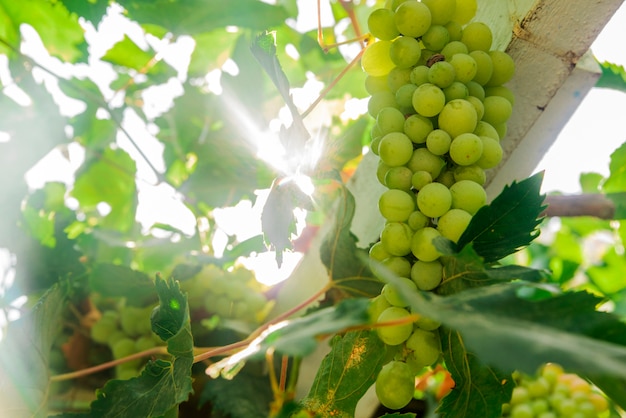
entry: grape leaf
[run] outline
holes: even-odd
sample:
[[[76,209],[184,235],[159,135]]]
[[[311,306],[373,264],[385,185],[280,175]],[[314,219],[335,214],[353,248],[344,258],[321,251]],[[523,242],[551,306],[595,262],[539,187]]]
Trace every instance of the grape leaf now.
[[[136,70],[142,73],[151,75],[158,76],[160,80],[164,81],[168,78],[176,75],[175,70],[162,60],[155,60],[156,52],[150,48],[148,51],[145,51],[138,46],[125,34],[124,38],[109,49],[101,59],[112,64]]]
[[[453,294],[469,288],[483,286],[515,280],[524,280],[534,282],[540,281],[546,274],[542,271],[518,265],[496,266],[485,265],[484,260],[474,251],[473,243],[464,246],[459,253],[455,253],[454,243],[444,238],[435,238],[435,246],[447,256],[442,257],[442,264],[444,265],[443,280],[435,292],[442,295]]]
[[[626,191],[626,142],[625,142],[611,154],[609,166],[610,174],[609,176],[602,185],[602,190],[606,193],[617,193]]]
[[[112,416],[129,417],[136,417],[149,415],[157,417],[165,414],[174,407],[187,399],[192,390],[191,367],[193,363],[193,339],[189,319],[189,314],[186,296],[181,293],[178,285],[172,278],[167,281],[157,277],[156,286],[160,301],[160,305],[154,311],[151,319],[153,331],[166,342],[168,351],[172,356],[172,361],[158,360],[148,362],[140,376],[125,381],[111,380],[101,389],[97,391],[97,399],[91,403],[90,417],[108,417]]]
[[[100,22],[106,13],[109,2],[109,0],[91,0],[87,1],[81,0],[62,0],[62,2],[69,11],[78,15],[93,23],[94,27],[98,27]]]
[[[357,238],[351,231],[351,226],[355,211],[355,200],[353,195],[347,188],[342,187],[335,211],[335,223],[332,229],[325,236],[320,248],[320,257],[327,269],[331,278],[335,283],[336,288],[353,295],[362,295],[372,297],[380,293],[383,283],[373,277],[367,262],[367,252],[363,249],[357,247]]]
[[[50,351],[54,340],[61,328],[62,320],[62,314],[65,308],[65,292],[56,284],[44,294],[29,314],[25,315],[18,320],[9,323],[6,334],[0,344],[0,416],[12,417],[17,416],[24,416],[43,417],[46,411],[43,405],[48,388],[49,368],[48,364]]]
[[[545,208],[543,202],[544,196],[539,194],[543,173],[538,173],[520,182],[514,182],[508,186],[488,205],[481,208],[473,217],[468,227],[458,241],[458,248],[462,248],[471,242],[475,250],[487,263],[496,261],[528,245],[540,233],[536,228],[540,222],[538,218],[540,214]]]
[[[608,88],[620,91],[626,92],[626,72],[623,66],[605,61],[600,63],[602,73],[600,77],[597,81],[595,87]]]
[[[626,219],[626,192],[619,193],[611,193],[604,195],[612,201],[615,208],[614,209],[613,219],[618,220]]]
[[[462,337],[458,332],[448,329],[440,329],[445,364],[455,383],[454,387],[450,393],[444,397],[437,410],[442,418],[478,417],[495,418],[502,416],[501,405],[510,400],[514,382],[510,375],[484,365],[476,355],[466,349]]]
[[[308,395],[302,402],[306,409],[323,417],[354,417],[357,402],[375,381],[376,377],[386,360],[387,355],[385,346],[377,336],[375,330],[363,331],[348,332],[344,335],[335,335],[331,341],[331,351],[323,360]]]
[[[95,265],[89,277],[89,283],[91,290],[97,292],[106,297],[127,297],[127,304],[135,306],[146,306],[146,304],[155,300],[154,284],[152,279],[143,273],[124,266],[107,263],[100,263]]]

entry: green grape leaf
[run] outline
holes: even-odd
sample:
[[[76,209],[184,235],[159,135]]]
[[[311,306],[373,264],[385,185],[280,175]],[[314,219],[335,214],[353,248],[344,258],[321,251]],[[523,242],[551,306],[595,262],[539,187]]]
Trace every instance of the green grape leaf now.
[[[92,291],[97,292],[106,297],[125,297],[128,305],[139,306],[145,306],[149,303],[155,301],[156,297],[153,280],[145,274],[125,266],[106,263],[100,263],[95,265],[89,276],[89,285]]]
[[[54,248],[56,244],[54,212],[46,212],[38,210],[27,204],[22,211],[23,220],[24,226],[29,234],[39,241],[44,246]]]
[[[141,24],[153,24],[161,26],[169,30],[175,35],[189,34],[191,35],[229,26],[236,26],[260,30],[282,24],[288,16],[283,8],[255,0],[230,0],[227,5],[220,2],[209,2],[202,0],[120,0],[116,2],[125,8],[129,17]]]
[[[193,342],[186,296],[181,293],[178,284],[172,279],[165,281],[158,276],[155,283],[161,304],[154,311],[151,319],[153,331],[167,342],[167,350],[172,356],[172,361],[158,359],[147,364],[140,376],[123,381],[117,380],[109,380],[105,386],[97,391],[97,399],[91,403],[90,417],[110,417],[114,416],[135,417],[150,415],[157,417],[165,414],[177,405],[185,401],[192,391],[191,368],[193,364]]]
[[[544,195],[540,195],[540,189],[543,173],[538,173],[520,182],[514,182],[508,186],[488,205],[481,208],[473,217],[468,227],[458,241],[458,248],[462,248],[471,242],[476,252],[488,263],[496,261],[528,245],[540,233],[536,228],[541,221],[537,218],[545,208],[543,204]]]
[[[76,179],[71,195],[78,200],[83,210],[87,212],[96,213],[98,204],[105,201],[110,207],[110,212],[104,216],[101,225],[124,232],[129,230],[135,223],[135,214],[137,203],[135,176],[136,168],[135,161],[122,149],[106,148],[102,153],[98,154],[96,158],[85,162]]]
[[[336,214],[334,226],[325,236],[320,248],[320,257],[329,273],[330,278],[335,282],[334,288],[353,295],[359,295],[372,297],[380,293],[383,283],[374,277],[369,268],[367,261],[367,251],[357,247],[357,238],[350,230],[355,211],[355,199],[352,193],[346,188],[342,186],[340,196],[337,200],[337,207],[334,212]]]
[[[309,393],[303,400],[302,403],[306,409],[323,417],[354,417],[357,402],[361,398],[374,382],[378,373],[387,359],[386,347],[378,337],[375,331],[367,330],[349,332],[343,335],[335,335],[331,341],[331,350],[322,361]]]
[[[437,410],[441,418],[482,417],[500,417],[502,412],[501,405],[510,400],[514,383],[511,375],[487,366],[473,353],[466,348],[462,337],[458,332],[445,328],[440,330],[444,358],[446,366],[456,384],[451,392],[444,397]]]
[[[620,193],[611,193],[604,195],[610,200],[611,200],[614,206],[614,212],[612,218],[618,220],[626,219],[626,192],[622,192]]]
[[[232,33],[221,29],[217,29],[212,31],[200,33],[193,36],[195,43],[195,47],[192,53],[188,69],[188,73],[190,77],[200,77],[217,68],[220,68],[230,57],[230,53],[239,35],[238,33]]]
[[[605,61],[606,62],[599,62],[602,72],[600,78],[596,82],[595,87],[608,88],[620,91],[626,92],[626,72],[623,66]]]
[[[0,36],[10,44],[12,48],[8,49],[4,44],[0,44],[0,51],[12,55],[19,50],[19,43],[20,37],[19,30],[20,24],[28,24],[36,30],[50,55],[57,57],[67,62],[74,63],[85,57],[86,45],[83,30],[79,23],[76,15],[71,15],[62,3],[55,3],[45,0],[26,0],[18,2],[7,0],[0,0]]]
[[[270,350],[286,355],[298,357],[304,357],[312,353],[317,346],[319,337],[331,335],[355,326],[363,325],[369,322],[367,310],[370,300],[353,298],[344,300],[331,307],[323,308],[305,316],[287,320],[274,324],[249,344],[247,348],[208,367],[207,374],[214,378],[221,376],[231,379],[239,371],[247,359],[255,359]]]
[[[163,80],[176,75],[176,71],[162,60],[156,60],[156,52],[150,48],[148,51],[145,51],[138,46],[125,34],[124,38],[107,51],[101,59],[112,64],[132,69],[149,75],[160,76]]]
[[[62,0],[62,2],[69,11],[91,22],[96,28],[106,13],[109,4],[109,0],[91,0],[87,1],[81,0]]]
[[[622,254],[618,253],[615,247],[611,247],[603,256],[601,262],[595,265],[590,266],[586,271],[586,273],[591,282],[603,293],[610,297],[615,294],[626,289],[626,276],[624,273],[626,270],[626,260]]]
[[[231,380],[220,378],[209,381],[205,384],[200,397],[200,405],[209,402],[211,403],[212,411],[219,412],[231,418],[266,418],[269,414],[269,406],[273,399],[273,394],[268,379],[268,375],[250,372],[247,366]]]
[[[30,312],[19,319],[9,323],[4,337],[0,343],[0,407],[0,416],[12,417],[21,416],[43,417],[46,411],[44,404],[48,390],[49,368],[49,355],[54,341],[61,329],[63,319],[62,315],[65,308],[65,292],[56,284],[46,292]]]
[[[617,193],[626,191],[626,142],[625,142],[611,154],[609,166],[610,174],[602,185],[602,191],[606,193]]]
[[[495,266],[485,265],[483,258],[478,255],[473,247],[473,243],[464,246],[459,253],[455,253],[454,243],[444,238],[435,238],[435,245],[446,255],[440,259],[444,267],[442,283],[437,287],[436,292],[442,295],[453,294],[470,288],[491,285],[496,283],[507,282],[514,280],[524,280],[532,282],[537,282],[543,279],[547,273],[543,271],[518,265]]]

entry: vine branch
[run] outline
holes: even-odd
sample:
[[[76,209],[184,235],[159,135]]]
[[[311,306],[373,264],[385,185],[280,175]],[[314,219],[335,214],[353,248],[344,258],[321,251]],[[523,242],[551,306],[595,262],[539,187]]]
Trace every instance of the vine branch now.
[[[577,195],[549,195],[544,199],[547,206],[546,210],[540,215],[550,217],[569,217],[590,216],[602,219],[609,220],[614,219],[616,212],[616,208],[615,203],[604,194],[581,194]]]

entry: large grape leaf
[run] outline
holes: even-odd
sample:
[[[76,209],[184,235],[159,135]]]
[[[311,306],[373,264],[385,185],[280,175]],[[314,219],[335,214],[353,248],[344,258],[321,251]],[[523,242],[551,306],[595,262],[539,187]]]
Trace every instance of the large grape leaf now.
[[[610,171],[610,176],[602,183],[602,190],[606,193],[617,193],[626,191],[626,143],[624,143],[611,154],[609,167]]]
[[[62,314],[65,307],[65,293],[60,287],[55,285],[45,293],[29,314],[25,315],[18,320],[10,323],[0,345],[0,416],[12,417],[21,416],[43,417],[47,416],[44,404],[48,389],[49,369],[48,364],[50,350],[54,340],[61,328]]]
[[[91,0],[87,1],[81,0],[62,0],[62,2],[69,11],[78,15],[93,23],[94,27],[98,27],[100,22],[106,13],[109,4],[109,0]]]
[[[606,62],[599,63],[602,71],[600,78],[596,82],[596,87],[608,88],[620,91],[626,92],[626,72],[623,66],[605,61]]]
[[[438,408],[441,418],[473,417],[496,418],[502,415],[502,404],[510,400],[514,383],[509,372],[508,374],[487,366],[472,352],[467,350],[460,334],[450,329],[440,329],[445,364],[455,383],[454,387],[450,393],[443,398],[442,402]]]
[[[17,2],[10,0],[0,0],[0,39],[6,40],[12,47],[7,49],[6,45],[0,44],[0,51],[12,55],[19,50],[19,28],[21,24],[27,24],[33,27],[39,35],[44,45],[50,54],[65,61],[74,63],[85,56],[86,44],[81,26],[80,26],[76,15],[71,15],[62,3],[43,0],[25,0]]]
[[[282,24],[288,16],[284,9],[258,0],[231,0],[227,3],[202,0],[118,0],[119,4],[126,8],[129,17],[141,24],[153,24],[162,26],[176,35],[201,33],[228,26],[237,26],[260,30]]]
[[[375,330],[349,332],[344,335],[336,335],[331,342],[331,351],[323,360],[308,395],[302,402],[305,408],[309,411],[323,417],[354,417],[356,406],[358,401],[375,381],[376,377],[386,360],[387,355],[385,346],[377,336]]]
[[[540,232],[536,229],[540,221],[539,216],[544,209],[543,202],[544,197],[540,193],[540,189],[543,173],[538,173],[520,182],[515,182],[505,187],[501,193],[488,205],[481,208],[473,217],[468,227],[458,241],[458,249],[472,242],[475,251],[489,263],[500,259],[517,251],[521,248],[528,245]]]
[[[147,52],[136,45],[126,34],[123,39],[111,47],[104,55],[101,59],[112,64],[136,70],[142,73],[158,77],[163,80],[176,75],[175,70],[162,60],[156,60],[156,52],[150,48]]]
[[[191,367],[193,363],[193,343],[186,295],[182,294],[177,283],[172,278],[167,281],[157,277],[156,286],[160,301],[160,305],[154,311],[151,319],[153,331],[167,343],[167,350],[173,356],[171,361],[158,359],[147,364],[140,376],[123,381],[110,379],[102,389],[97,391],[97,399],[91,403],[91,411],[86,417],[119,417],[162,416],[179,404],[187,399],[192,390]]]

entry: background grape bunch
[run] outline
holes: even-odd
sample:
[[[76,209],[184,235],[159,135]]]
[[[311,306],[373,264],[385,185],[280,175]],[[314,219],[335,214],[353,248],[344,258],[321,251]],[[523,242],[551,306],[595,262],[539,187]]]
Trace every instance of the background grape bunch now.
[[[500,141],[506,134],[506,123],[511,115],[514,99],[510,90],[503,85],[514,75],[514,62],[505,52],[492,50],[492,31],[483,23],[470,21],[476,15],[476,0],[391,0],[386,7],[372,11],[368,19],[368,28],[375,39],[364,52],[361,63],[367,75],[366,88],[369,93],[368,113],[377,120],[371,132],[371,151],[380,157],[376,178],[388,189],[379,198],[379,210],[386,221],[378,242],[370,248],[371,268],[380,279],[385,280],[385,271],[390,271],[400,279],[384,285],[381,295],[373,299],[369,313],[378,323],[389,322],[395,324],[377,328],[380,339],[393,349],[394,356],[382,369],[376,381],[376,392],[382,404],[391,409],[400,409],[413,397],[416,373],[438,361],[441,350],[437,331],[439,324],[424,317],[411,324],[409,304],[403,295],[406,290],[435,291],[442,281],[444,268],[433,240],[441,236],[457,242],[478,210],[486,203],[485,170],[495,167],[501,161],[503,152]]]

